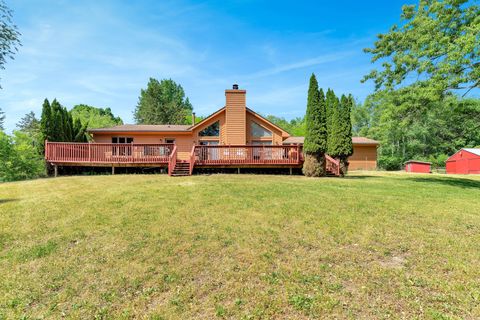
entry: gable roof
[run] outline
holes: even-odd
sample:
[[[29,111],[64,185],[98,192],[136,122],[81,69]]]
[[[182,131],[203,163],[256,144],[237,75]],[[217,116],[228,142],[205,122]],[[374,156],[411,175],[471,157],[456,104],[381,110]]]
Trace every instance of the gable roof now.
[[[142,125],[124,124],[126,125],[121,125],[105,128],[90,129],[88,132],[96,133],[109,132],[172,132],[185,131],[189,131],[190,125]]]
[[[282,133],[282,137],[285,133],[286,135],[286,136],[290,137],[290,135],[288,132],[277,125],[273,123],[264,117],[250,109],[251,108],[246,107],[247,112],[249,112],[256,117],[266,122],[275,128],[281,131]]]
[[[207,122],[212,118],[216,116],[225,110],[226,107],[224,107],[220,109],[211,114],[196,124],[192,126],[190,126],[190,130],[193,130]]]
[[[353,144],[372,145],[379,145],[379,142],[375,140],[364,137],[352,137],[352,142]],[[300,137],[300,136],[295,137],[291,136],[292,137],[289,137],[282,142],[285,144],[303,144],[304,142],[304,137]]]

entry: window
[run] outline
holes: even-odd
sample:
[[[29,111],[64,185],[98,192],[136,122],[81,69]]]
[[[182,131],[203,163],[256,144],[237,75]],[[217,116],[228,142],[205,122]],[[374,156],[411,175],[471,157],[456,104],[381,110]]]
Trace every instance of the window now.
[[[270,137],[272,136],[272,132],[266,129],[255,122],[252,121],[251,124],[251,136],[256,137]]]
[[[112,143],[133,143],[134,140],[133,137],[112,137]]]
[[[216,122],[205,128],[199,132],[199,136],[219,136],[220,132],[220,128],[219,121]]]
[[[175,143],[175,139],[173,138],[166,138],[165,141],[165,143],[169,144],[173,144]]]
[[[116,146],[112,148],[112,155],[117,155],[122,156],[131,155],[132,153],[132,147],[130,146]],[[112,144],[130,144],[134,141],[133,137],[112,137]]]

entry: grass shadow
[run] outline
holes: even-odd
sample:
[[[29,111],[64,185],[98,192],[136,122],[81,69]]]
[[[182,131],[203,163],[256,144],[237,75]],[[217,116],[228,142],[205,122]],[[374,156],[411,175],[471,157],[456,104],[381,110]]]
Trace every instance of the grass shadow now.
[[[8,198],[6,199],[0,199],[0,205],[4,203],[12,202],[17,201],[18,201],[18,199],[14,199]]]
[[[341,178],[341,179],[354,180],[368,179],[373,178],[384,178],[380,176],[365,175],[357,176],[349,176],[347,173],[347,175]]]
[[[414,182],[424,183],[439,184],[456,187],[467,188],[476,188],[480,189],[480,181],[463,178],[454,178],[444,177],[440,178],[434,177],[411,177],[407,179]]]

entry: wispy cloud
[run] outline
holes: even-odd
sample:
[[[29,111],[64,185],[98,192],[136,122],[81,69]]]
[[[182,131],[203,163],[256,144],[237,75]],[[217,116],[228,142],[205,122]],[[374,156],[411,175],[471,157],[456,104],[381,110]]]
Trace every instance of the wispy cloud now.
[[[253,79],[270,76],[277,75],[286,72],[299,69],[316,66],[323,64],[332,62],[344,59],[349,57],[357,52],[352,51],[348,51],[334,54],[327,54],[287,64],[281,65],[271,68],[261,70],[246,77],[246,78]]]
[[[322,85],[352,92],[363,98],[368,87],[360,85],[361,71],[369,62],[360,50],[369,42],[365,33],[343,41],[337,40],[338,26],[318,21],[317,15],[297,17],[287,12],[288,20],[277,19],[271,12],[271,8],[252,1],[216,4],[209,1],[199,3],[187,0],[171,1],[142,0],[129,2],[86,0],[79,3],[68,1],[46,0],[39,3],[26,0],[12,1],[14,18],[22,33],[23,45],[15,60],[8,63],[7,69],[0,74],[3,88],[0,92],[0,106],[7,114],[7,127],[10,131],[19,119],[30,110],[40,113],[43,99],[56,97],[66,106],[84,103],[111,108],[127,122],[132,122],[132,112],[138,100],[140,89],[145,87],[149,77],[174,79],[183,86],[197,113],[207,115],[224,105],[223,90],[236,82],[249,91],[248,104],[260,113],[297,116],[304,112],[308,78],[313,71],[317,74]]]

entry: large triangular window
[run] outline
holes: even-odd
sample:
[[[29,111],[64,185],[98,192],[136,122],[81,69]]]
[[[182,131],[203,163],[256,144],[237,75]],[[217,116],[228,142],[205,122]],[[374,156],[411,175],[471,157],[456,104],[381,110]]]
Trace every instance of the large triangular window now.
[[[272,136],[272,132],[266,129],[255,122],[252,121],[251,124],[251,136],[254,137],[270,137]]]
[[[211,136],[209,137],[215,136],[219,136],[220,132],[220,128],[219,121],[216,122],[205,128],[199,132],[199,136]]]

